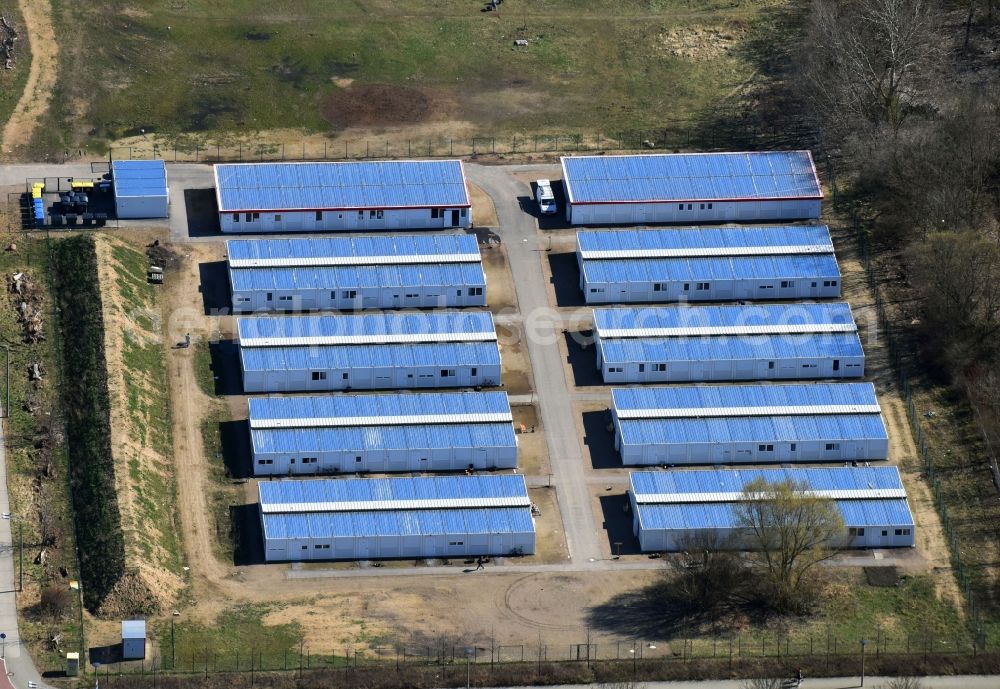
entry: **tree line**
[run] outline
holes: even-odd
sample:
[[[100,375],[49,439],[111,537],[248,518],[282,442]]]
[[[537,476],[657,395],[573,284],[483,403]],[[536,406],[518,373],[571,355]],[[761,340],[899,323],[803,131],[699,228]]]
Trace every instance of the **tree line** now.
[[[918,331],[928,360],[948,379],[994,397],[992,383],[981,374],[1000,361],[1000,191],[1000,51],[1000,16],[993,0],[812,0],[805,19],[791,84],[823,149],[836,158],[838,168],[850,179],[858,213],[874,228],[874,240],[884,250],[898,253],[899,281],[913,301],[904,305]]]

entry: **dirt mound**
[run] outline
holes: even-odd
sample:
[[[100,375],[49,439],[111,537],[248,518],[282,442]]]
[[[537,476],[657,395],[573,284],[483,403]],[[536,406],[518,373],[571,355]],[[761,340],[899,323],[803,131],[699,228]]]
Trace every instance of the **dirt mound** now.
[[[695,61],[710,60],[719,58],[735,49],[744,38],[747,32],[744,26],[733,25],[724,28],[712,27],[687,27],[668,30],[658,36],[660,49],[669,53],[671,56]]]
[[[160,601],[137,571],[132,571],[125,574],[117,583],[103,602],[98,612],[98,616],[104,618],[121,618],[137,614],[154,615],[161,612],[162,606]]]
[[[321,115],[335,130],[356,127],[388,126],[407,124],[429,120],[446,111],[448,100],[425,89],[384,84],[364,84],[352,83],[346,88],[337,89],[322,100],[320,105]]]

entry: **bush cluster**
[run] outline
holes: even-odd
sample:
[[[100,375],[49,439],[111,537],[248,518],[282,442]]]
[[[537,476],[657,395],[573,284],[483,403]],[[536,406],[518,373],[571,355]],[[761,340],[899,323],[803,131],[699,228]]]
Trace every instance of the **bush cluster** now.
[[[93,239],[85,235],[57,241],[53,247],[56,290],[63,351],[63,378],[62,393],[65,412],[69,467],[84,603],[89,610],[95,611],[125,572],[125,551],[115,485],[115,475],[110,436],[110,405],[104,344],[104,331],[96,252]]]

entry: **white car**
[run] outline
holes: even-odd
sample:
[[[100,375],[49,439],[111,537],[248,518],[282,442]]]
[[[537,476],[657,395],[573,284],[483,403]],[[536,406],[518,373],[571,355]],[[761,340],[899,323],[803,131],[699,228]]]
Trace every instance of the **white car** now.
[[[540,179],[536,181],[536,200],[539,206],[541,214],[555,214],[557,211],[557,204],[556,204],[550,181],[546,179]]]

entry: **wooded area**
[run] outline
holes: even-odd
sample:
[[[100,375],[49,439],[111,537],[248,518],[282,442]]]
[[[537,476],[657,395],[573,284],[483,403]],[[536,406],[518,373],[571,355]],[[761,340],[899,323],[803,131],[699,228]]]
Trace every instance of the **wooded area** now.
[[[997,48],[998,19],[993,0],[946,2],[937,0],[813,0],[798,61],[800,76],[796,86],[824,150],[837,160],[837,167],[857,182],[853,186],[858,214],[873,225],[877,245],[901,253],[902,277],[912,289],[927,354],[955,383],[983,384],[976,372],[997,362],[1000,350],[994,340],[1000,326],[1000,96],[996,86],[1000,70]]]

